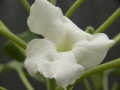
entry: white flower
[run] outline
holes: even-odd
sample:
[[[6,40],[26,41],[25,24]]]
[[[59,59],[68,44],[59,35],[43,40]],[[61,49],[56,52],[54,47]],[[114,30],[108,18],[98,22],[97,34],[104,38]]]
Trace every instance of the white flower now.
[[[100,63],[104,58],[105,57],[108,50],[109,46],[113,41],[108,39],[108,38],[105,34],[101,33],[100,33],[93,35],[87,33],[83,31],[79,28],[66,17],[64,16],[63,15],[60,9],[60,8],[54,6],[46,0],[35,0],[35,2],[32,6],[30,15],[28,19],[28,25],[30,29],[33,33],[39,34],[44,36],[44,39],[35,39],[30,42],[27,47],[26,51],[26,55],[27,57],[25,61],[25,67],[31,75],[35,75],[38,71],[39,72],[48,78],[55,78],[57,84],[65,89],[67,89],[66,88],[68,84],[72,84],[83,74],[84,70],[87,70],[94,67]]]

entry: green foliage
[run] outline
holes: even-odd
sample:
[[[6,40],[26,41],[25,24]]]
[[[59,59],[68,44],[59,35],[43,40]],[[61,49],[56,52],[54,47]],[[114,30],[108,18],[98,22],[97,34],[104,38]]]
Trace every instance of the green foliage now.
[[[28,30],[23,33],[17,36],[19,37],[27,43],[31,41],[33,39],[37,38],[37,36],[29,30]]]
[[[11,41],[9,40],[4,46],[4,50],[11,58],[20,62],[23,62],[25,59],[25,53],[24,52],[26,51],[21,52],[21,49],[23,49]],[[19,37],[27,43],[29,42],[33,39],[37,37],[36,35],[31,32],[29,31],[31,30],[28,30],[23,33],[17,36]],[[19,47],[19,48],[18,49],[18,47]]]
[[[13,69],[17,70],[15,69],[23,68],[23,63],[18,62],[14,60],[12,61],[11,61],[5,64],[0,64],[0,73],[1,73],[7,70]]]
[[[22,69],[23,67],[23,63],[22,62],[12,61],[8,63],[7,62],[7,66],[12,69],[19,70],[17,69]]]
[[[33,76],[32,77],[34,79],[37,81],[38,81],[44,84],[45,83],[45,79],[43,75],[38,72],[38,73]],[[29,73],[25,73],[25,75],[29,78],[31,78],[30,74]]]
[[[4,46],[4,51],[12,58],[21,62],[25,60],[25,57],[17,47],[10,41],[8,41]]]
[[[103,86],[102,81],[102,77],[101,73],[99,73],[92,75],[91,78],[92,83],[95,90],[101,90]],[[96,81],[97,81],[97,82],[96,83]]]
[[[115,75],[120,76],[120,67],[115,69],[114,68],[113,72]]]

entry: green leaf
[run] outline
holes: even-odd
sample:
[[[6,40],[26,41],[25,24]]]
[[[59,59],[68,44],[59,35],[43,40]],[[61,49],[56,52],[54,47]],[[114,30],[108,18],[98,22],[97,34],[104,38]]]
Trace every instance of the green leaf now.
[[[25,57],[17,47],[10,41],[8,41],[4,46],[4,50],[7,54],[8,55],[13,59],[17,60],[21,62],[25,60]]]
[[[23,62],[25,59],[25,51],[20,47],[11,41],[8,41],[4,46],[4,50],[11,58],[20,62]],[[28,30],[23,33],[18,35],[18,37],[19,37],[27,43],[31,41],[33,39],[37,38],[37,36],[31,32],[29,31],[31,30]]]
[[[38,38],[37,35],[36,35],[29,30],[28,30],[23,33],[17,36],[19,37],[27,43],[29,42],[33,39]]]

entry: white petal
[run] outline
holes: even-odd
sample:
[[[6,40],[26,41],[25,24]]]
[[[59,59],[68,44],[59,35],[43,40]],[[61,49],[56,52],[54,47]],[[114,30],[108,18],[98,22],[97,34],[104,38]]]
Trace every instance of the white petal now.
[[[49,41],[45,39],[35,39],[31,41],[28,45],[26,51],[26,55],[27,57],[25,61],[25,66],[28,71],[31,75],[33,75],[38,71],[37,67],[37,63],[38,64],[44,60],[49,60],[47,59],[48,57],[50,62],[52,61],[50,60],[54,60],[50,58],[52,58],[52,54],[54,56],[56,52],[55,47],[55,45]],[[48,56],[49,53],[50,56]]]
[[[64,26],[66,29],[66,42],[70,45],[82,40],[88,40],[93,36],[90,34],[85,32],[78,27],[70,20],[66,17],[64,17],[63,20]]]
[[[26,53],[29,53],[27,59],[25,61],[25,67],[31,75],[33,75],[38,72],[39,72],[45,76],[45,77],[50,78],[55,78],[56,81],[58,85],[64,88],[65,90],[66,88],[69,84],[73,84],[76,80],[77,79],[83,74],[84,70],[84,69],[81,65],[77,64],[76,60],[72,52],[63,52],[59,53],[54,51],[55,50],[46,50],[45,48],[45,52],[41,52],[41,54],[39,54],[40,52],[40,50],[36,51],[39,53],[37,54],[34,53],[32,51],[30,54],[30,51]],[[35,46],[32,46],[31,42],[29,46],[29,47],[33,48]],[[34,56],[29,56],[33,53],[34,54]],[[41,48],[42,49],[45,47]],[[33,50],[32,48],[31,51]],[[37,50],[36,48],[35,50]]]
[[[86,70],[94,67],[102,62],[106,55],[110,44],[114,42],[113,40],[109,40],[107,36],[104,34],[102,33],[100,34],[101,33],[97,34],[93,35],[93,36],[90,41],[85,41],[87,40],[76,42],[78,43],[74,44],[73,50],[72,50],[79,64],[83,66]]]
[[[35,57],[37,55],[43,54],[45,52],[52,51],[56,50],[55,44],[54,44],[48,40],[44,39],[34,39],[30,42],[29,43],[26,50],[26,56],[29,57],[33,57],[31,56]],[[46,57],[47,57],[47,56],[46,55]]]
[[[30,15],[28,19],[28,25],[31,31],[37,34],[41,34],[42,35],[47,39],[48,39],[53,42],[56,43],[58,43],[59,40],[59,43],[62,39],[63,38],[64,38],[65,31],[62,21],[61,21],[63,17],[63,15],[60,9],[60,8],[54,6],[46,0],[35,0],[35,3],[31,6],[31,10]]]
[[[77,79],[83,74],[84,70],[84,68],[80,65],[76,63],[72,63],[65,61],[67,62],[63,61],[62,61],[63,58],[60,59],[62,60],[56,60],[56,61],[50,63],[50,62],[47,63],[43,66],[45,67],[43,73],[44,71],[43,75],[47,75],[45,76],[51,78],[55,78],[55,79],[58,85],[65,89],[66,89],[66,87],[70,84],[71,84],[75,83],[76,79]]]

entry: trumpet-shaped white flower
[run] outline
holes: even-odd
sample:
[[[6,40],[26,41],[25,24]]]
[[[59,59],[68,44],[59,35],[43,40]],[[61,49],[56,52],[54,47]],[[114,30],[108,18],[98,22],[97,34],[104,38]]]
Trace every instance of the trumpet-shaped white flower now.
[[[38,72],[39,72],[48,78],[54,78],[59,86],[63,87],[64,89],[66,88],[68,84],[72,84],[83,74],[84,70],[87,70],[94,67],[100,63],[104,58],[105,57],[108,50],[109,46],[113,41],[108,39],[108,38],[105,34],[101,33],[100,33],[93,35],[87,33],[83,31],[79,28],[66,17],[64,16],[63,15],[60,9],[60,8],[54,6],[46,0],[35,0],[35,3],[32,5],[30,15],[28,19],[28,25],[30,29],[33,33],[39,34],[44,36],[44,39],[35,39],[30,42],[27,47],[26,51],[26,55],[27,57],[25,61],[25,67],[32,76]]]

